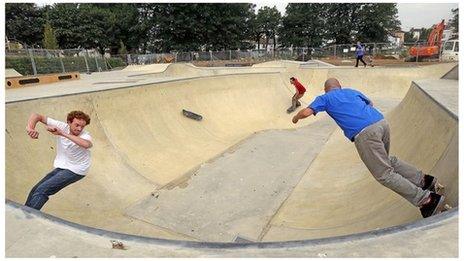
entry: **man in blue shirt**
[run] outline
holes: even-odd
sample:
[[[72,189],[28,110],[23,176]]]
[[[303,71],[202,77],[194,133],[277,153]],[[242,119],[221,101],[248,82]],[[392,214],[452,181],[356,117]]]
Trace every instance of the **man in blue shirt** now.
[[[425,175],[419,170],[393,156],[389,156],[390,138],[390,130],[387,122],[379,111],[373,107],[373,102],[359,91],[347,88],[342,89],[338,80],[334,78],[329,78],[324,85],[325,94],[317,97],[308,107],[301,110],[293,117],[292,122],[296,124],[300,120],[325,110],[335,121],[350,141],[354,142],[360,157],[375,179],[381,184],[397,193],[414,205],[419,207],[423,217],[428,217],[437,213],[444,203],[444,196],[436,193],[437,178],[429,175]]]

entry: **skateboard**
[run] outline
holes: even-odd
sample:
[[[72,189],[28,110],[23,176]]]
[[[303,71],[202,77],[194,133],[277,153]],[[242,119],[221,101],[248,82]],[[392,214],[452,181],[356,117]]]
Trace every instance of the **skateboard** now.
[[[302,105],[301,104],[300,102],[297,102],[295,109],[294,107],[293,109],[291,105],[287,110],[287,113],[290,113],[296,110],[296,108],[297,108]]]
[[[196,113],[183,109],[182,112],[183,115],[189,118],[197,121],[201,121],[203,117],[200,115]]]
[[[435,193],[436,193],[440,195],[445,196],[446,199],[445,192],[445,186],[441,184],[438,182],[436,182],[435,187]],[[439,209],[436,214],[440,214],[441,213],[452,209],[452,208],[449,204],[443,203],[441,207]]]

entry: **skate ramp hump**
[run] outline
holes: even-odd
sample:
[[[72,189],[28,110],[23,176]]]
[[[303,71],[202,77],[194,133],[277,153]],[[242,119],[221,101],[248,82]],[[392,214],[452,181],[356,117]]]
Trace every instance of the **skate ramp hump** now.
[[[6,68],[5,71],[5,76],[6,78],[11,77],[18,77],[23,75],[21,74],[14,69],[10,68]]]
[[[316,95],[321,94],[323,81],[329,77],[338,77],[344,85],[361,90],[385,112],[392,131],[392,154],[436,176],[446,185],[449,192],[448,203],[457,208],[458,135],[457,130],[457,100],[442,104],[446,99],[435,98],[434,92],[457,96],[457,81],[443,80],[425,88],[430,79],[438,80],[454,65],[443,64],[409,69],[401,68],[362,70],[341,68],[293,69],[270,72],[239,74],[226,74],[182,79],[118,89],[110,89],[64,96],[12,102],[6,103],[6,198],[22,204],[33,185],[50,171],[55,152],[55,140],[39,125],[40,138],[32,141],[24,132],[24,125],[31,112],[37,112],[63,121],[64,113],[78,108],[91,114],[92,122],[86,129],[93,135],[92,166],[87,177],[57,194],[43,208],[44,212],[81,225],[140,236],[181,240],[203,241],[202,237],[166,225],[149,223],[143,214],[130,212],[154,193],[170,193],[183,188],[195,190],[194,183],[182,182],[205,163],[232,152],[230,148],[258,132],[277,129],[292,130],[296,127],[310,128],[326,118],[320,116],[311,118],[295,126],[286,112],[293,90],[287,79],[287,75],[294,74],[311,83],[303,102],[304,107]],[[421,220],[419,212],[403,199],[379,185],[370,175],[358,157],[353,145],[337,130],[327,132],[328,137],[318,151],[298,182],[289,190],[277,209],[267,216],[267,223],[261,227],[258,241],[283,241],[341,236],[381,229]],[[182,108],[201,114],[203,119],[200,123],[182,116]],[[237,220],[247,220],[248,212],[244,211],[235,216]],[[165,202],[174,209],[179,202]],[[264,166],[270,163],[264,160],[255,163]],[[230,201],[231,206],[242,202]],[[317,136],[308,135],[308,141]],[[263,177],[262,183],[270,181]],[[259,178],[259,172],[252,177]]]

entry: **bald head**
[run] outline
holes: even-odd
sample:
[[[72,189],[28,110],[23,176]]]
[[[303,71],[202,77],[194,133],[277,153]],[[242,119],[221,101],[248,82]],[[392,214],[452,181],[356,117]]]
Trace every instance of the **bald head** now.
[[[341,84],[339,82],[336,78],[330,78],[325,81],[324,88],[325,92],[327,92],[331,90],[332,89],[337,88],[341,88]]]

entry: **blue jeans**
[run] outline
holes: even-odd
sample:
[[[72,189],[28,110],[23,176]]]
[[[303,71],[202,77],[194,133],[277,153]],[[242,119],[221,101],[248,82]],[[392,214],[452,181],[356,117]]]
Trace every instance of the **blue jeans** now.
[[[53,195],[65,187],[85,177],[84,175],[79,175],[67,169],[56,168],[48,174],[38,183],[34,186],[30,192],[25,204],[27,206],[35,209],[40,210],[43,206],[48,200],[50,195]]]

